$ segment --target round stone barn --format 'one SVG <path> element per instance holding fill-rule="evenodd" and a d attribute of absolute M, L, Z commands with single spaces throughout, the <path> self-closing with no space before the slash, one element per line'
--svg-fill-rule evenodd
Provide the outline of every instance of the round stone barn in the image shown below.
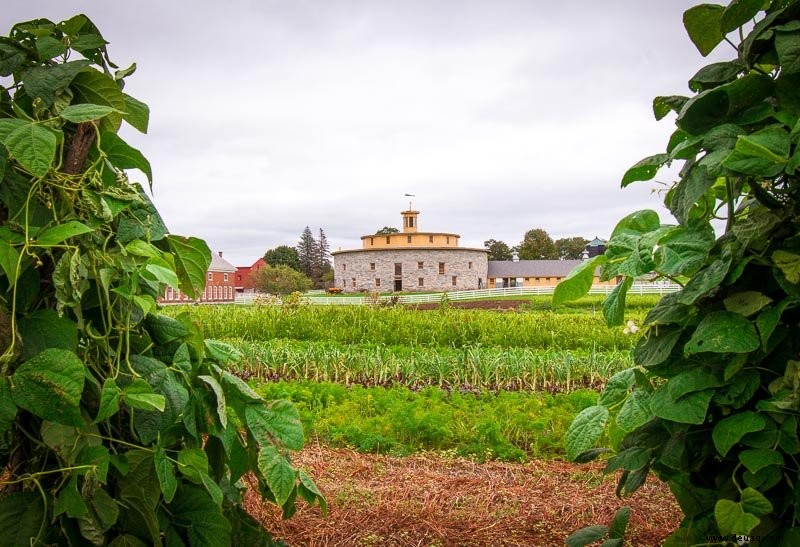
<path fill-rule="evenodd" d="M 418 229 L 419 211 L 409 209 L 401 212 L 403 223 L 402 232 L 361 236 L 362 249 L 342 250 L 331 253 L 334 258 L 334 285 L 346 292 L 400 292 L 422 292 L 470 290 L 486 288 L 488 269 L 488 251 L 484 249 L 459 247 L 460 236 L 454 233 L 424 232 Z"/>

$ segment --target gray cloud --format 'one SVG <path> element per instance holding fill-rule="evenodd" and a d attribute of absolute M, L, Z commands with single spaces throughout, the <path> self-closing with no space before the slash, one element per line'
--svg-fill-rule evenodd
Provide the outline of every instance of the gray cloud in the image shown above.
<path fill-rule="evenodd" d="M 83 11 L 104 31 L 113 58 L 122 66 L 136 61 L 139 68 L 125 90 L 151 106 L 151 128 L 145 137 L 127 129 L 123 135 L 150 159 L 155 174 L 154 200 L 173 232 L 202 237 L 236 264 L 249 264 L 270 247 L 296 243 L 304 226 L 324 228 L 332 248 L 360 246 L 360 236 L 386 225 L 398 225 L 406 191 L 415 194 L 423 228 L 462 233 L 462 244 L 477 246 L 490 237 L 516 244 L 528 228 L 543 227 L 555 237 L 608 235 L 621 215 L 647 206 L 662 211 L 652 183 L 619 190 L 619 180 L 628 167 L 643 157 L 662 151 L 673 128 L 670 121 L 654 122 L 650 105 L 654 95 L 686 92 L 686 80 L 702 65 L 733 54 L 725 50 L 703 60 L 685 36 L 680 14 L 694 3 L 687 0 L 540 3 L 523 0 L 369 1 L 272 1 L 116 2 L 32 0 L 3 8 L 0 29 L 36 16 L 60 20 Z"/>

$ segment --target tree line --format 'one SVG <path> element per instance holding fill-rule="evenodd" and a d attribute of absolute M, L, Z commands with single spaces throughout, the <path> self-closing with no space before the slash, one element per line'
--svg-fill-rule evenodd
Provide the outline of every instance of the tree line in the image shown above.
<path fill-rule="evenodd" d="M 295 291 L 304 291 L 312 288 L 319 289 L 328 287 L 333 280 L 333 271 L 329 246 L 323 229 L 319 228 L 316 239 L 309 226 L 305 226 L 297 246 L 280 245 L 266 251 L 263 257 L 268 266 L 251 273 L 251 279 L 255 288 L 260 291 L 276 294 L 288 294 Z"/>
<path fill-rule="evenodd" d="M 488 259 L 497 261 L 512 260 L 516 252 L 518 260 L 558 260 L 581 259 L 589 241 L 582 237 L 573 237 L 561 238 L 554 241 L 544 229 L 536 228 L 527 231 L 519 244 L 512 247 L 500 240 L 490 239 L 484 242 L 484 246 L 489 252 Z"/>

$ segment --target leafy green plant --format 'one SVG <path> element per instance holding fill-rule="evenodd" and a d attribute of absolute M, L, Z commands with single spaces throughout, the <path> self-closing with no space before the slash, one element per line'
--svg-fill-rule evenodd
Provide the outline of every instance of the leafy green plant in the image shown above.
<path fill-rule="evenodd" d="M 146 158 L 117 134 L 123 120 L 142 133 L 148 129 L 148 106 L 123 92 L 124 81 L 136 68 L 119 69 L 109 59 L 104 38 L 87 16 L 79 15 L 58 24 L 42 19 L 16 24 L 0 42 L 0 222 L 0 536 L 6 545 L 211 545 L 268 543 L 268 535 L 242 510 L 243 476 L 251 472 L 260 494 L 292 514 L 297 496 L 326 505 L 310 477 L 290 464 L 287 451 L 303 446 L 303 433 L 297 410 L 287 401 L 266 401 L 223 367 L 237 356 L 227 345 L 204 339 L 200 325 L 186 315 L 171 318 L 157 312 L 157 299 L 168 285 L 193 297 L 202 291 L 211 253 L 203 241 L 170 234 L 140 185 L 129 183 L 124 169 L 139 169 L 151 182 L 151 167 Z"/>
<path fill-rule="evenodd" d="M 254 383 L 254 390 L 266 399 L 281 398 L 296 403 L 306 434 L 327 444 L 351 446 L 361 451 L 406 454 L 422 450 L 449 450 L 481 460 L 492 459 L 519 461 L 528 458 L 563 458 L 564 452 L 562 440 L 572 416 L 584 408 L 597 403 L 597 392 L 590 390 L 580 390 L 569 393 L 532 393 L 506 392 L 477 394 L 473 393 L 450 392 L 434 387 L 413 391 L 404 386 L 384 387 L 345 386 L 328 382 L 299 380 L 262 383 Z"/>
<path fill-rule="evenodd" d="M 594 459 L 605 450 L 593 447 L 606 431 L 614 452 L 607 462 L 606 472 L 622 471 L 617 492 L 623 496 L 640 488 L 651 470 L 669 485 L 685 516 L 679 528 L 666 540 L 667 545 L 726 543 L 734 537 L 773 538 L 770 544 L 800 545 L 800 522 L 798 417 L 800 410 L 800 189 L 798 174 L 800 161 L 800 1 L 733 0 L 728 6 L 702 4 L 684 13 L 685 28 L 703 55 L 739 35 L 736 59 L 704 66 L 688 81 L 693 97 L 657 97 L 653 104 L 656 119 L 677 111 L 676 128 L 664 153 L 645 158 L 625 173 L 621 185 L 653 178 L 662 165 L 684 160 L 679 179 L 666 194 L 664 202 L 680 223 L 676 226 L 662 225 L 655 211 L 640 211 L 623 219 L 614 230 L 605 255 L 589 260 L 556 289 L 555 302 L 565 301 L 583 293 L 593 268 L 602 264 L 604 278 L 624 277 L 603 306 L 608 324 L 623 324 L 626 291 L 634 277 L 653 271 L 682 283 L 682 291 L 663 298 L 647 315 L 642 326 L 647 330 L 634 349 L 635 367 L 612 376 L 597 404 L 578 414 L 566 436 L 567 455 L 578 461 Z M 712 222 L 724 219 L 724 232 L 717 238 Z"/>

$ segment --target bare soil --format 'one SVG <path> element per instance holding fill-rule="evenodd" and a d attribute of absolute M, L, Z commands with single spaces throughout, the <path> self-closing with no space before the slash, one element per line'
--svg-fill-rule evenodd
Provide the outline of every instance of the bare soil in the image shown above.
<path fill-rule="evenodd" d="M 631 499 L 619 500 L 614 495 L 616 476 L 603 476 L 601 464 L 580 465 L 556 461 L 534 461 L 522 464 L 497 462 L 481 463 L 440 454 L 426 454 L 400 458 L 382 455 L 362 454 L 346 449 L 335 449 L 313 444 L 297 455 L 293 463 L 308 470 L 327 499 L 331 510 L 325 518 L 318 507 L 299 502 L 297 515 L 288 520 L 281 520 L 279 510 L 265 503 L 251 490 L 247 500 L 248 511 L 272 532 L 275 539 L 281 539 L 290 545 L 327 546 L 351 545 L 426 546 L 561 546 L 568 535 L 583 526 L 608 523 L 616 509 L 624 504 L 634 508 L 626 539 L 630 544 L 639 546 L 658 545 L 680 522 L 681 514 L 668 489 L 651 478 Z"/>

